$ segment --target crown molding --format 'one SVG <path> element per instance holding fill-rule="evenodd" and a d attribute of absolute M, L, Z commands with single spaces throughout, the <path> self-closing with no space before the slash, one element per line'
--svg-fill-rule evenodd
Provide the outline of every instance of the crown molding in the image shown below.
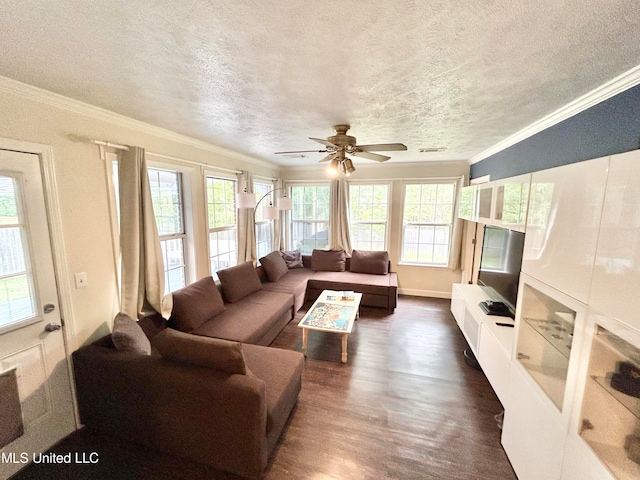
<path fill-rule="evenodd" d="M 360 161 L 354 164 L 356 171 L 361 170 L 378 170 L 382 164 L 386 167 L 401 168 L 412 168 L 430 166 L 452 166 L 459 163 L 467 165 L 469 160 L 461 159 L 456 160 L 418 160 L 411 162 L 398 162 L 378 163 L 374 161 L 367 163 L 363 163 Z M 279 165 L 282 172 L 293 171 L 310 171 L 325 170 L 328 164 L 314 163 L 316 164 L 304 165 Z"/>
<path fill-rule="evenodd" d="M 160 127 L 119 114 L 112 111 L 77 100 L 0 75 L 0 91 L 75 113 L 135 130 L 164 139 L 210 152 L 234 158 L 259 166 L 267 168 L 279 168 L 279 166 L 250 156 Z"/>
<path fill-rule="evenodd" d="M 510 136 L 486 150 L 470 158 L 469 163 L 474 164 L 540 132 L 569 118 L 628 89 L 640 84 L 640 64 L 608 82 L 580 97 L 561 108 L 528 126 L 522 130 Z"/>

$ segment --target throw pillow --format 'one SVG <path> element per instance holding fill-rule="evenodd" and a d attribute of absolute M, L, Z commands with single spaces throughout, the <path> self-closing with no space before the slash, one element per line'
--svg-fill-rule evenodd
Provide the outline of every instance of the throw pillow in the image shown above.
<path fill-rule="evenodd" d="M 218 314 L 225 310 L 223 299 L 212 277 L 208 276 L 201 279 L 179 290 L 173 292 L 173 306 L 169 320 L 170 325 L 176 329 L 185 332 L 189 332 L 197 328 Z"/>
<path fill-rule="evenodd" d="M 314 249 L 311 258 L 311 266 L 314 271 L 334 271 L 336 272 L 345 271 L 346 255 L 344 250 L 320 250 Z"/>
<path fill-rule="evenodd" d="M 252 262 L 248 261 L 239 265 L 218 271 L 217 273 L 220 280 L 224 296 L 227 302 L 231 303 L 236 302 L 254 292 L 262 289 L 262 284 Z"/>
<path fill-rule="evenodd" d="M 283 251 L 282 254 L 283 259 L 287 265 L 288 269 L 299 268 L 303 268 L 304 266 L 301 253 L 299 249 L 292 251 Z"/>
<path fill-rule="evenodd" d="M 278 251 L 274 251 L 264 257 L 260 258 L 260 262 L 265 271 L 267 277 L 272 283 L 277 281 L 288 272 L 288 268 L 283 258 Z"/>
<path fill-rule="evenodd" d="M 112 340 L 116 349 L 122 351 L 130 351 L 146 355 L 150 355 L 151 351 L 151 345 L 149 340 L 140 326 L 137 322 L 121 311 L 116 316 L 114 320 L 114 325 L 112 333 Z"/>
<path fill-rule="evenodd" d="M 387 251 L 375 251 L 353 250 L 350 262 L 350 271 L 356 273 L 361 273 L 385 275 L 389 272 L 389 257 Z"/>
<path fill-rule="evenodd" d="M 162 357 L 166 359 L 185 364 L 209 368 L 233 374 L 247 374 L 248 370 L 246 366 L 241 343 L 237 342 L 214 338 L 194 335 L 168 328 L 154 337 L 153 343 Z"/>

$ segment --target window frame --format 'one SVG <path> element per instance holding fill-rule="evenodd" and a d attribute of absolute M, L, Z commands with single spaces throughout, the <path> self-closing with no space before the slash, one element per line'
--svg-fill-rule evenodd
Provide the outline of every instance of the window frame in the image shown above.
<path fill-rule="evenodd" d="M 403 182 L 401 213 L 401 227 L 399 247 L 399 260 L 398 265 L 432 268 L 448 268 L 451 259 L 454 228 L 454 224 L 456 219 L 455 210 L 457 202 L 458 190 L 457 186 L 458 178 L 428 178 L 426 179 L 417 179 Z M 451 217 L 449 222 L 405 222 L 407 198 L 407 187 L 413 185 L 442 185 L 451 185 L 453 188 L 451 207 Z M 420 262 L 405 260 L 405 241 L 406 235 L 405 230 L 408 225 L 425 226 L 449 226 L 449 231 L 447 249 L 447 257 L 445 263 L 434 263 Z"/>
<path fill-rule="evenodd" d="M 238 177 L 213 170 L 206 170 L 203 175 L 206 228 L 206 239 L 207 249 L 208 267 L 210 275 L 216 280 L 218 280 L 217 271 L 234 266 L 238 264 L 238 210 L 236 202 L 236 196 L 238 185 Z M 233 202 L 234 222 L 233 226 L 210 227 L 209 205 L 208 182 L 209 179 L 231 182 L 233 195 Z M 211 243 L 211 237 L 212 233 L 228 232 L 233 230 L 234 234 L 235 250 L 216 255 L 218 256 L 232 254 L 230 258 L 229 265 L 214 270 L 212 266 Z"/>
<path fill-rule="evenodd" d="M 178 193 L 180 216 L 181 232 L 177 232 L 165 234 L 161 234 L 158 227 L 158 238 L 164 255 L 167 247 L 163 248 L 163 245 L 167 245 L 174 240 L 181 240 L 182 246 L 182 265 L 177 267 L 169 267 L 163 259 L 165 279 L 165 295 L 184 287 L 190 283 L 190 272 L 192 269 L 189 265 L 189 238 L 187 226 L 185 201 L 186 201 L 185 189 L 184 185 L 185 181 L 184 171 L 176 166 L 152 161 L 148 159 L 147 164 L 148 175 L 152 171 L 162 171 L 176 174 L 177 179 Z M 183 281 L 183 285 L 174 289 L 169 289 L 169 273 L 174 270 L 182 270 Z"/>
<path fill-rule="evenodd" d="M 294 230 L 294 224 L 304 224 L 313 225 L 313 230 L 317 232 L 317 225 L 327 224 L 327 246 L 324 248 L 328 248 L 328 242 L 330 223 L 330 211 L 331 207 L 330 200 L 330 181 L 322 182 L 313 181 L 315 182 L 302 182 L 288 183 L 286 186 L 287 191 L 292 200 L 293 206 L 293 210 L 289 214 L 288 218 L 287 241 L 288 248 L 292 250 L 300 248 L 295 245 Z M 326 187 L 327 189 L 328 198 L 327 205 L 328 207 L 326 220 L 294 220 L 295 204 L 295 200 L 294 189 L 300 187 Z M 312 252 L 306 253 L 300 249 L 303 254 L 309 254 Z"/>
<path fill-rule="evenodd" d="M 389 251 L 390 239 L 390 223 L 392 211 L 391 210 L 391 204 L 393 184 L 392 182 L 383 182 L 372 180 L 365 181 L 348 181 L 349 189 L 349 213 L 350 217 L 349 224 L 349 232 L 353 249 L 357 249 L 354 245 L 354 237 L 352 229 L 352 225 L 376 225 L 383 224 L 385 227 L 384 244 L 383 251 Z M 387 186 L 386 219 L 384 222 L 367 221 L 357 222 L 353 220 L 351 213 L 352 204 L 351 197 L 352 192 L 350 188 L 354 187 L 367 186 Z"/>

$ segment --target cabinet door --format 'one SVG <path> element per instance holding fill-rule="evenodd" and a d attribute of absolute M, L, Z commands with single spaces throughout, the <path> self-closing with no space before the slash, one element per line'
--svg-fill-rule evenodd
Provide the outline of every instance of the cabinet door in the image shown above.
<path fill-rule="evenodd" d="M 527 228 L 522 267 L 522 271 L 583 303 L 587 302 L 596 252 L 596 245 L 600 223 L 609 158 L 599 159 L 577 163 L 533 173 L 527 220 Z"/>
<path fill-rule="evenodd" d="M 460 201 L 458 211 L 458 218 L 465 220 L 472 220 L 473 216 L 474 207 L 475 191 L 475 186 L 471 185 L 462 188 L 460 196 Z"/>
<path fill-rule="evenodd" d="M 496 225 L 523 232 L 525 231 L 526 220 L 530 186 L 531 174 L 527 174 L 502 180 L 496 182 L 495 191 L 495 204 L 494 219 Z"/>
<path fill-rule="evenodd" d="M 636 329 L 640 329 L 640 259 L 640 151 L 633 152 L 612 156 L 605 197 L 600 233 L 597 250 L 589 303 L 591 307 L 611 317 L 618 318 Z"/>
<path fill-rule="evenodd" d="M 501 403 L 506 405 L 508 375 L 510 362 L 510 356 L 502 347 L 502 346 L 493 335 L 487 325 L 483 324 L 481 329 L 478 360 L 485 374 Z"/>
<path fill-rule="evenodd" d="M 567 449 L 566 463 L 579 463 L 582 457 L 588 457 L 591 463 L 598 461 L 609 469 L 615 478 L 622 480 L 640 479 L 640 464 L 638 454 L 640 442 L 640 385 L 638 374 L 640 370 L 640 332 L 630 328 L 618 321 L 589 310 L 585 342 L 578 376 L 581 382 L 576 391 L 574 408 L 569 436 L 572 441 L 572 451 Z"/>
<path fill-rule="evenodd" d="M 474 198 L 474 214 L 471 220 L 483 223 L 493 223 L 494 197 L 494 182 L 482 184 L 476 186 Z"/>
<path fill-rule="evenodd" d="M 452 290 L 451 306 L 450 308 L 453 315 L 459 327 L 462 329 L 464 324 L 465 306 L 465 301 L 463 296 L 456 284 L 454 284 Z"/>
<path fill-rule="evenodd" d="M 560 478 L 563 459 L 566 431 L 558 421 L 559 413 L 549 408 L 546 403 L 532 387 L 529 380 L 525 378 L 513 365 L 509 370 L 509 381 L 502 436 L 502 443 L 516 474 L 520 480 L 556 480 Z"/>

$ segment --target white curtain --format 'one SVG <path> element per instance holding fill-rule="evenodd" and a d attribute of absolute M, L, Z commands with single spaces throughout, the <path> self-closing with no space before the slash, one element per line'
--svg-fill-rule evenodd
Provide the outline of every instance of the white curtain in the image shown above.
<path fill-rule="evenodd" d="M 331 180 L 330 187 L 329 244 L 329 248 L 333 250 L 344 250 L 349 256 L 352 250 L 350 239 L 349 224 L 349 205 L 348 207 L 349 196 L 348 183 L 344 178 Z"/>
<path fill-rule="evenodd" d="M 254 209 L 248 208 L 242 208 L 237 210 L 238 214 L 238 264 L 248 261 L 256 262 L 257 256 L 255 234 Z M 245 187 L 247 193 L 253 193 L 253 175 L 245 170 L 238 176 L 237 191 L 241 193 L 245 192 Z"/>
<path fill-rule="evenodd" d="M 122 279 L 121 288 L 121 310 L 134 319 L 152 313 L 151 309 L 162 314 L 162 301 L 164 293 L 164 265 L 153 208 L 144 150 L 139 147 L 130 147 L 128 151 L 123 151 L 119 163 L 118 174 L 119 186 L 121 270 Z"/>
<path fill-rule="evenodd" d="M 285 237 L 283 229 L 286 224 L 287 226 L 286 219 L 287 211 L 283 210 L 279 210 L 279 218 L 274 220 L 274 238 L 273 249 L 276 251 L 281 251 L 285 249 Z M 280 179 L 274 181 L 273 186 L 274 190 L 278 192 L 278 195 L 274 195 L 275 199 L 283 196 L 286 191 L 284 184 L 284 182 Z"/>
<path fill-rule="evenodd" d="M 453 269 L 459 269 L 461 262 L 462 237 L 463 229 L 463 220 L 459 218 L 457 214 L 459 207 L 462 189 L 464 186 L 464 177 L 460 177 L 457 181 L 456 186 L 456 196 L 454 204 L 453 214 L 452 231 L 451 250 L 448 263 L 448 268 Z"/>

